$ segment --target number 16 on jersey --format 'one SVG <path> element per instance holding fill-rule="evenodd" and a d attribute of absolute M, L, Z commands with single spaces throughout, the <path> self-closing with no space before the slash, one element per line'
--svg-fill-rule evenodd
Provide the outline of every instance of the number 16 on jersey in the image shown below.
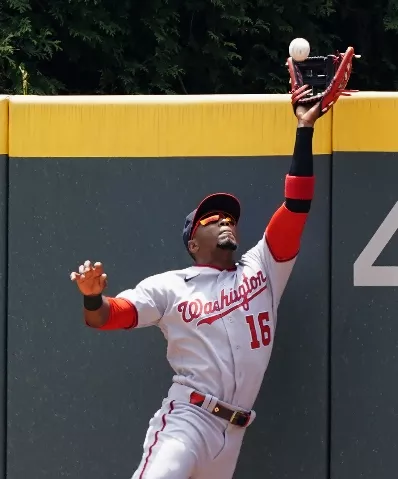
<path fill-rule="evenodd" d="M 251 315 L 246 316 L 246 322 L 249 328 L 251 337 L 251 349 L 257 349 L 262 346 L 266 346 L 270 344 L 271 340 L 271 330 L 268 324 L 269 320 L 269 316 L 268 312 L 260 312 L 257 316 Z M 262 338 L 260 343 L 259 336 Z"/>

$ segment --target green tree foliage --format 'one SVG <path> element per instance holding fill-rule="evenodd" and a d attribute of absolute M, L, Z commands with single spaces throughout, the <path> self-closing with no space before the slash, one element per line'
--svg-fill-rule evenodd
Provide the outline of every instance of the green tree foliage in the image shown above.
<path fill-rule="evenodd" d="M 57 94 L 178 94 L 287 92 L 288 87 L 285 63 L 289 43 L 294 37 L 304 36 L 311 42 L 312 54 L 326 54 L 353 45 L 363 57 L 358 63 L 350 86 L 362 89 L 394 90 L 398 80 L 396 73 L 398 57 L 395 46 L 398 36 L 398 0 L 379 1 L 369 5 L 360 0 L 303 0 L 297 3 L 290 0 L 26 0 L 1 0 L 0 5 L 0 91 L 6 93 Z"/>

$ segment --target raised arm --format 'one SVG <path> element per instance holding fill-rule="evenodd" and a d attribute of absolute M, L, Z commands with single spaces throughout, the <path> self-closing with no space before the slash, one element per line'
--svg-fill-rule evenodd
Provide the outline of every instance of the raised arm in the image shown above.
<path fill-rule="evenodd" d="M 315 105 L 311 108 L 298 106 L 295 113 L 298 120 L 295 144 L 291 166 L 285 180 L 285 200 L 272 217 L 265 231 L 265 239 L 271 254 L 276 261 L 283 262 L 293 259 L 299 253 L 301 238 L 312 202 L 315 181 L 313 171 L 313 158 L 312 143 L 315 123 L 319 116 L 319 105 Z"/>

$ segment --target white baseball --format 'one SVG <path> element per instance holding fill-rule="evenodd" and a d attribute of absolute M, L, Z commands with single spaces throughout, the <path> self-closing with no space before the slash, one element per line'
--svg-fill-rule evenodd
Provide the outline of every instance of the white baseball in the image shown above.
<path fill-rule="evenodd" d="M 306 39 L 302 38 L 296 38 L 290 43 L 289 48 L 289 53 L 292 58 L 296 61 L 301 62 L 299 61 L 303 61 L 308 58 L 310 51 L 310 45 L 308 41 Z"/>

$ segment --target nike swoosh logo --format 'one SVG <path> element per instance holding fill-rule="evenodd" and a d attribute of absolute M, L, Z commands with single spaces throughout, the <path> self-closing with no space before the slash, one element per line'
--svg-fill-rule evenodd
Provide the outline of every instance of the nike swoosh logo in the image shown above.
<path fill-rule="evenodd" d="M 194 276 L 186 276 L 184 279 L 185 282 L 188 282 L 196 277 L 196 275 Z"/>

